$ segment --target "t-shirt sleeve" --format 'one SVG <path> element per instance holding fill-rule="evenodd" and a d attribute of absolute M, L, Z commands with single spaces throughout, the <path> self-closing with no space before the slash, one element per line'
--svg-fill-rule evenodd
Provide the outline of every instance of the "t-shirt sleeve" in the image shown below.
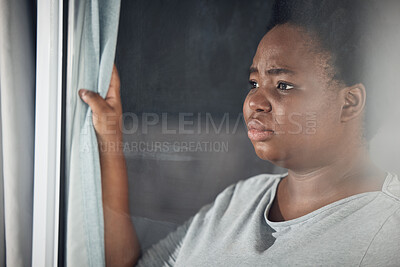
<path fill-rule="evenodd" d="M 378 233 L 376 234 L 360 264 L 360 266 L 400 266 L 400 208 L 390 216 L 382 226 Z"/>
<path fill-rule="evenodd" d="M 220 203 L 222 201 L 225 205 L 229 205 L 229 201 L 226 200 L 226 198 L 230 198 L 235 187 L 235 184 L 232 185 L 227 187 L 224 191 L 219 194 L 213 202 L 208 204 L 204 206 L 192 217 L 174 231 L 169 234 L 163 239 L 151 247 L 143 253 L 136 266 L 139 267 L 155 267 L 174 266 L 179 254 L 181 248 L 185 240 L 186 234 L 191 226 L 193 221 L 196 220 L 196 226 L 192 227 L 199 227 L 199 221 L 205 222 L 207 215 L 211 215 L 216 202 Z"/>
<path fill-rule="evenodd" d="M 174 231 L 170 233 L 163 239 L 157 243 L 152 246 L 147 250 L 143 253 L 136 266 L 140 267 L 163 266 L 174 266 L 175 262 L 184 238 L 193 218 L 192 216 L 191 218 L 181 225 Z"/>
<path fill-rule="evenodd" d="M 182 245 L 187 232 L 192 223 L 193 219 L 200 214 L 204 214 L 211 209 L 213 202 L 202 207 L 199 212 L 177 228 L 176 230 L 170 233 L 163 239 L 149 248 L 149 249 L 144 252 L 135 266 L 140 267 L 155 267 L 174 266 Z"/>

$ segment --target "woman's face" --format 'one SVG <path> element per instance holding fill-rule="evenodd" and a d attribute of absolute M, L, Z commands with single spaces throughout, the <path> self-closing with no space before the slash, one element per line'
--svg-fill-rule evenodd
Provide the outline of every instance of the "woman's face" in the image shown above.
<path fill-rule="evenodd" d="M 313 41 L 312 37 L 304 32 L 298 27 L 286 23 L 275 27 L 264 36 L 259 45 L 250 70 L 250 79 L 251 89 L 246 97 L 243 108 L 244 117 L 249 130 L 248 134 L 258 156 L 279 166 L 290 169 L 315 167 L 335 159 L 343 150 L 344 126 L 340 119 L 343 102 L 339 96 L 340 85 L 332 79 L 332 69 L 328 63 L 329 57 L 327 53 L 319 52 L 317 42 Z"/>

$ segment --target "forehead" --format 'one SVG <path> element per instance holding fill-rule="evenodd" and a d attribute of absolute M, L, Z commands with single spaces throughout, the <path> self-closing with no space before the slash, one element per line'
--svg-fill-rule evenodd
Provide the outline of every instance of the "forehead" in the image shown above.
<path fill-rule="evenodd" d="M 318 43 L 312 35 L 307 33 L 299 27 L 287 24 L 283 24 L 275 27 L 264 36 L 258 46 L 256 54 L 253 59 L 252 67 L 255 67 L 260 70 L 276 67 L 283 67 L 288 68 L 296 72 L 314 72 L 326 68 L 328 60 L 327 54 L 320 51 Z"/>

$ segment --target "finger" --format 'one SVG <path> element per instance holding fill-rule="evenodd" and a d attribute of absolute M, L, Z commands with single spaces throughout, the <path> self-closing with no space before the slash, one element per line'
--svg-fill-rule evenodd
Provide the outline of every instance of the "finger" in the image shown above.
<path fill-rule="evenodd" d="M 78 93 L 82 100 L 89 105 L 93 112 L 93 113 L 97 113 L 100 114 L 109 108 L 109 106 L 105 100 L 98 94 L 92 91 L 84 89 L 80 89 Z"/>
<path fill-rule="evenodd" d="M 119 102 L 120 100 L 120 80 L 116 66 L 114 64 L 110 82 L 110 85 L 105 99 L 108 101 L 110 100 L 113 102 Z"/>

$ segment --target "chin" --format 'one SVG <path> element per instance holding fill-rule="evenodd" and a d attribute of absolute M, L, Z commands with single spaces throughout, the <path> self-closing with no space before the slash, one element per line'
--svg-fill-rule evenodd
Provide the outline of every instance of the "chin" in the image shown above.
<path fill-rule="evenodd" d="M 267 144 L 260 142 L 254 142 L 253 145 L 256 153 L 259 158 L 263 160 L 269 161 L 273 164 L 280 167 L 283 167 L 284 163 L 285 153 L 283 153 L 282 149 L 279 149 L 275 147 L 273 147 L 269 144 Z"/>

